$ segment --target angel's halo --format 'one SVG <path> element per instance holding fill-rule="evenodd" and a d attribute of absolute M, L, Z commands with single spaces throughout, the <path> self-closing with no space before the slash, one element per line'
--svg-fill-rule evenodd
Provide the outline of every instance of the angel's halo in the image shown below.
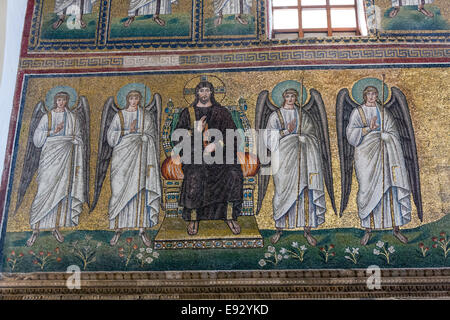
<path fill-rule="evenodd" d="M 363 93 L 364 89 L 370 86 L 377 88 L 380 97 L 382 93 L 382 80 L 375 78 L 369 77 L 371 78 L 365 78 L 361 79 L 354 83 L 352 87 L 351 96 L 353 100 L 357 103 L 361 105 L 364 104 Z M 389 89 L 386 83 L 384 83 L 384 99 L 383 103 L 387 102 L 389 98 Z"/>
<path fill-rule="evenodd" d="M 78 96 L 76 90 L 73 88 L 69 86 L 56 86 L 48 91 L 46 95 L 46 107 L 48 110 L 52 110 L 55 106 L 54 105 L 54 99 L 55 95 L 61 92 L 66 92 L 69 96 L 69 101 L 67 107 L 71 110 L 75 104 L 76 104 Z"/>
<path fill-rule="evenodd" d="M 120 108 L 123 109 L 126 107 L 127 103 L 126 98 L 127 96 L 130 91 L 139 91 L 144 99 L 145 101 L 145 106 L 149 104 L 151 100 L 151 90 L 145 84 L 139 83 L 131 83 L 124 86 L 118 91 L 117 96 L 117 102 Z"/>
<path fill-rule="evenodd" d="M 287 80 L 277 84 L 273 89 L 271 94 L 273 103 L 279 107 L 282 107 L 282 104 L 284 100 L 283 97 L 283 92 L 288 89 L 295 89 L 299 94 L 298 100 L 300 100 L 301 92 L 301 83 L 297 81 L 293 80 Z M 303 85 L 303 100 L 301 105 L 303 106 L 305 103 L 307 99 L 308 94 L 306 89 Z"/>

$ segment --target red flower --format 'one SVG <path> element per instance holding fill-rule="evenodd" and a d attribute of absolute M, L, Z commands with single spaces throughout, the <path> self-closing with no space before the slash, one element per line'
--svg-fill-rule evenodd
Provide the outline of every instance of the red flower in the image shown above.
<path fill-rule="evenodd" d="M 321 247 L 320 250 L 324 252 L 325 250 L 325 248 Z"/>
<path fill-rule="evenodd" d="M 419 243 L 419 247 L 422 248 L 424 247 L 424 244 L 423 243 Z"/>
<path fill-rule="evenodd" d="M 35 260 L 34 259 L 33 264 L 38 264 L 38 262 L 39 261 Z"/>
<path fill-rule="evenodd" d="M 440 235 L 441 237 L 445 237 L 446 233 L 445 232 L 441 232 Z"/>
<path fill-rule="evenodd" d="M 126 239 L 127 244 L 128 243 L 131 243 L 132 242 L 132 238 L 130 237 Z"/>
<path fill-rule="evenodd" d="M 52 255 L 51 252 L 47 252 L 47 255 L 48 257 Z"/>
<path fill-rule="evenodd" d="M 59 262 L 63 259 L 61 257 L 57 257 L 56 260 L 58 262 Z"/>
<path fill-rule="evenodd" d="M 138 247 L 135 243 L 135 245 L 133 245 L 133 249 L 136 250 L 138 249 Z"/>
<path fill-rule="evenodd" d="M 12 260 L 9 258 L 7 258 L 7 262 L 10 262 Z"/>
<path fill-rule="evenodd" d="M 15 256 L 15 251 L 12 251 L 11 254 L 13 256 Z"/>
<path fill-rule="evenodd" d="M 123 252 L 124 250 L 123 246 L 122 248 L 121 246 L 118 250 L 119 252 Z"/>
<path fill-rule="evenodd" d="M 119 257 L 123 258 L 124 256 L 124 254 L 123 253 L 119 253 Z"/>
<path fill-rule="evenodd" d="M 44 254 L 43 250 L 42 252 L 41 250 L 39 253 L 40 256 L 43 256 Z"/>
<path fill-rule="evenodd" d="M 427 247 L 426 246 L 425 251 L 428 251 L 429 249 L 429 247 Z"/>
<path fill-rule="evenodd" d="M 24 255 L 25 254 L 21 253 L 20 252 L 19 257 L 23 257 Z"/>
<path fill-rule="evenodd" d="M 446 239 L 442 238 L 438 240 L 441 242 L 445 242 L 445 240 Z"/>
<path fill-rule="evenodd" d="M 437 237 L 432 237 L 432 241 L 435 242 L 437 241 Z"/>
<path fill-rule="evenodd" d="M 55 253 L 59 254 L 60 250 L 58 246 L 56 249 L 55 247 Z"/>
<path fill-rule="evenodd" d="M 332 249 L 335 247 L 334 244 L 330 244 L 329 248 Z"/>
<path fill-rule="evenodd" d="M 437 248 L 437 244 L 436 243 L 432 245 L 433 248 Z"/>
<path fill-rule="evenodd" d="M 29 252 L 29 254 L 34 255 L 34 253 L 31 249 Z"/>
<path fill-rule="evenodd" d="M 334 256 L 335 256 L 335 252 L 332 252 L 331 255 Z"/>

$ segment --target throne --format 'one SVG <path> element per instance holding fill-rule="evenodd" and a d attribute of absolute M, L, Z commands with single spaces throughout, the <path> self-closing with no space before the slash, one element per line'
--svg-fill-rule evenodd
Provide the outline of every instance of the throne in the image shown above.
<path fill-rule="evenodd" d="M 241 234 L 233 235 L 224 222 L 218 221 L 202 221 L 197 236 L 187 236 L 185 221 L 181 217 L 183 208 L 179 206 L 178 201 L 183 178 L 183 173 L 180 165 L 175 165 L 170 157 L 173 146 L 171 135 L 178 122 L 182 108 L 175 108 L 173 103 L 170 99 L 164 112 L 168 115 L 163 126 L 162 139 L 162 145 L 166 158 L 162 163 L 161 168 L 163 192 L 163 208 L 165 212 L 164 220 L 154 241 L 156 249 L 199 248 L 236 248 L 263 247 L 263 242 L 256 223 L 255 214 L 255 203 L 254 194 L 257 181 L 257 174 L 259 167 L 259 162 L 255 155 L 250 153 L 253 147 L 253 138 L 249 135 L 242 136 L 243 143 L 238 147 L 238 156 L 241 162 L 244 177 L 243 192 L 243 204 L 240 216 L 238 220 L 241 226 Z M 245 132 L 251 129 L 250 123 L 245 113 L 247 109 L 246 101 L 242 98 L 238 102 L 238 106 L 224 106 L 230 113 L 237 128 Z"/>

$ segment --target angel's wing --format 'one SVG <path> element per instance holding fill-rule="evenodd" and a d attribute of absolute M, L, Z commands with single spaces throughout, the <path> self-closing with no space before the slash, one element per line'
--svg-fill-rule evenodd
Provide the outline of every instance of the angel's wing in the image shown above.
<path fill-rule="evenodd" d="M 419 170 L 417 151 L 414 132 L 408 105 L 406 98 L 400 89 L 393 87 L 391 89 L 391 100 L 384 106 L 394 117 L 400 137 L 402 149 L 408 174 L 414 202 L 416 206 L 419 219 L 423 221 L 423 213 L 421 193 Z"/>
<path fill-rule="evenodd" d="M 95 178 L 94 188 L 94 199 L 92 203 L 90 211 L 92 212 L 95 208 L 99 199 L 102 187 L 110 162 L 113 150 L 109 145 L 107 141 L 107 132 L 113 119 L 115 115 L 119 110 L 115 104 L 113 97 L 109 97 L 103 108 L 101 122 L 100 133 L 98 147 L 98 153 L 97 158 Z"/>
<path fill-rule="evenodd" d="M 320 93 L 314 89 L 310 89 L 310 99 L 306 105 L 302 109 L 302 111 L 309 115 L 313 119 L 319 135 L 320 143 L 320 149 L 325 183 L 332 205 L 334 212 L 337 213 L 335 202 L 332 170 L 331 153 L 327 117 L 325 107 Z"/>
<path fill-rule="evenodd" d="M 155 144 L 157 158 L 158 164 L 158 171 L 160 167 L 161 169 L 160 160 L 160 135 L 161 131 L 162 111 L 162 101 L 161 96 L 157 93 L 155 93 L 153 99 L 150 104 L 146 106 L 146 109 L 150 111 L 153 117 L 154 123 L 154 125 L 156 129 L 157 130 L 155 139 L 157 140 Z M 163 194 L 162 189 L 162 183 L 161 186 L 161 195 Z M 163 201 L 163 197 L 161 197 L 161 205 Z"/>
<path fill-rule="evenodd" d="M 41 148 L 38 148 L 34 145 L 33 140 L 34 133 L 40 122 L 42 118 L 46 113 L 47 111 L 43 102 L 39 102 L 35 107 L 32 114 L 27 142 L 27 146 L 24 159 L 21 178 L 17 195 L 16 207 L 15 211 L 16 213 L 21 204 L 26 193 L 28 187 L 34 175 L 38 168 L 41 152 Z"/>
<path fill-rule="evenodd" d="M 269 93 L 266 89 L 259 94 L 257 101 L 255 115 L 255 127 L 257 131 L 261 130 L 266 128 L 269 118 L 272 113 L 278 109 L 278 107 L 272 104 L 269 99 Z M 266 193 L 270 177 L 269 175 L 263 175 L 258 172 L 258 201 L 257 205 L 256 214 L 258 214 L 261 208 L 264 197 Z M 266 154 L 270 154 L 262 141 L 260 141 L 261 136 L 258 133 L 256 141 L 257 151 L 259 155 Z M 266 164 L 261 164 L 261 167 L 266 167 L 270 166 L 270 162 Z"/>
<path fill-rule="evenodd" d="M 85 187 L 85 194 L 84 194 L 88 207 L 90 206 L 89 189 L 90 165 L 90 109 L 88 101 L 86 97 L 81 96 L 78 104 L 72 111 L 77 118 L 77 125 L 80 130 L 81 137 L 83 141 L 84 161 L 83 159 L 85 169 L 83 179 Z"/>
<path fill-rule="evenodd" d="M 348 141 L 346 137 L 346 129 L 349 123 L 350 116 L 354 108 L 359 106 L 351 100 L 348 89 L 344 88 L 338 94 L 336 104 L 336 120 L 337 136 L 339 153 L 341 177 L 341 201 L 339 215 L 341 217 L 348 204 L 349 198 L 351 190 L 353 170 L 354 148 Z"/>

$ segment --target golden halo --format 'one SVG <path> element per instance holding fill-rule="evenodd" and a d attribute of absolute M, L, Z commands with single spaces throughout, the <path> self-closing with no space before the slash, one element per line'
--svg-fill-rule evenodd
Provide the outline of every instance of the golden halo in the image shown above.
<path fill-rule="evenodd" d="M 222 103 L 226 96 L 226 88 L 225 84 L 219 77 L 212 75 L 201 75 L 193 78 L 186 82 L 183 90 L 183 94 L 184 98 L 188 105 L 192 105 L 195 100 L 195 89 L 198 84 L 203 81 L 207 81 L 213 84 L 214 88 L 214 97 L 218 103 Z"/>

